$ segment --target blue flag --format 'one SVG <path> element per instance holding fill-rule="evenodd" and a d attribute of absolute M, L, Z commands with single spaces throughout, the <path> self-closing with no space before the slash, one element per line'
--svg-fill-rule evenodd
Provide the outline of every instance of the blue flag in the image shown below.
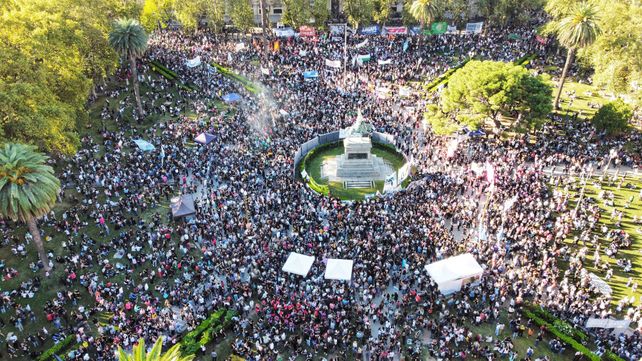
<path fill-rule="evenodd" d="M 407 38 L 404 43 L 403 46 L 403 52 L 406 52 L 409 46 L 409 38 Z"/>

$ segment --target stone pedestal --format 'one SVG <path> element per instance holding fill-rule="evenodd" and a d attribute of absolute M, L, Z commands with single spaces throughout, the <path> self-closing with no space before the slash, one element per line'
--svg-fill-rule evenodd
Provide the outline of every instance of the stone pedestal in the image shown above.
<path fill-rule="evenodd" d="M 336 162 L 336 174 L 333 180 L 348 181 L 368 181 L 381 180 L 385 179 L 387 167 L 382 159 L 371 154 L 372 145 L 370 137 L 349 137 L 344 139 L 344 154 L 337 157 Z"/>

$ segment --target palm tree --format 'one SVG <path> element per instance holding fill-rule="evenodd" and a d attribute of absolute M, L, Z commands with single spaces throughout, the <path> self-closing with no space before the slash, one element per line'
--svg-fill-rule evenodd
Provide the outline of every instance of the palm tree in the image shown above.
<path fill-rule="evenodd" d="M 32 236 L 45 271 L 49 271 L 50 267 L 37 224 L 37 219 L 48 213 L 55 203 L 60 189 L 60 182 L 55 176 L 52 168 L 44 162 L 49 158 L 36 151 L 34 146 L 9 143 L 0 148 L 0 217 L 22 222 L 27 224 L 29 231 Z"/>
<path fill-rule="evenodd" d="M 576 50 L 580 48 L 584 48 L 590 45 L 594 42 L 601 32 L 598 22 L 599 18 L 595 6 L 588 2 L 582 2 L 568 15 L 560 20 L 556 28 L 557 36 L 559 43 L 567 49 L 567 57 L 560 81 L 558 92 L 555 99 L 554 108 L 559 110 L 559 102 L 565 80 Z"/>
<path fill-rule="evenodd" d="M 175 345 L 163 354 L 162 351 L 162 338 L 159 338 L 154 345 L 149 353 L 146 352 L 144 340 L 140 339 L 137 345 L 133 347 L 132 353 L 130 354 L 125 353 L 119 346 L 118 351 L 118 357 L 119 361 L 191 361 L 195 357 L 192 355 L 186 356 L 182 356 L 179 349 L 180 345 L 178 344 Z"/>
<path fill-rule="evenodd" d="M 420 22 L 421 28 L 423 31 L 424 26 L 432 21 L 435 17 L 437 11 L 436 2 L 433 0 L 414 0 L 411 4 L 409 9 L 410 13 L 416 20 Z"/>
<path fill-rule="evenodd" d="M 109 35 L 108 40 L 111 47 L 122 56 L 125 60 L 129 60 L 131 75 L 132 73 L 134 91 L 137 105 L 139 117 L 144 115 L 139 92 L 138 76 L 136 66 L 136 59 L 143 55 L 147 48 L 148 37 L 143 27 L 135 19 L 118 19 L 114 24 L 113 28 Z"/>

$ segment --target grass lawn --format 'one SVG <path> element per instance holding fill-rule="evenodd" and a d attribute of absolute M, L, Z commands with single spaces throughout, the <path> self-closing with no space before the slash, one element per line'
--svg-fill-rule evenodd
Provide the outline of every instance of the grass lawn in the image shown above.
<path fill-rule="evenodd" d="M 641 287 L 634 293 L 631 288 L 626 286 L 629 276 L 642 287 L 642 225 L 633 223 L 633 216 L 642 217 L 642 201 L 639 197 L 642 186 L 642 176 L 635 177 L 628 175 L 618 190 L 618 182 L 623 179 L 623 175 L 618 177 L 618 181 L 612 182 L 606 178 L 602 180 L 598 177 L 593 177 L 585 189 L 585 201 L 592 198 L 602 211 L 598 228 L 595 233 L 599 237 L 601 262 L 607 261 L 613 270 L 613 276 L 608 282 L 613 291 L 613 303 L 615 304 L 624 297 L 635 296 L 636 300 L 635 304 L 638 305 L 642 291 Z M 620 249 L 614 257 L 629 259 L 633 266 L 631 272 L 625 273 L 622 267 L 617 266 L 615 258 L 606 256 L 605 251 L 611 243 L 600 230 L 601 225 L 605 225 L 610 229 L 615 229 L 616 219 L 611 220 L 611 212 L 615 208 L 623 212 L 621 228 L 629 234 L 632 240 L 630 248 Z M 591 245 L 586 253 L 587 259 L 584 265 L 587 269 L 604 279 L 606 272 L 594 268 L 594 258 L 595 246 Z M 614 207 L 608 205 L 597 197 L 600 191 L 599 186 L 602 190 L 614 192 Z M 569 202 L 569 209 L 575 207 L 580 187 L 569 188 L 569 192 L 572 197 Z M 628 209 L 623 208 L 625 204 L 631 196 L 635 199 Z M 577 249 L 583 245 L 575 245 L 573 239 L 568 239 L 566 243 Z M 636 189 L 628 189 L 625 185 L 630 182 Z M 579 180 L 575 180 L 575 184 L 579 185 Z"/>
<path fill-rule="evenodd" d="M 560 110 L 556 112 L 561 115 L 564 115 L 569 112 L 581 114 L 577 117 L 584 120 L 590 120 L 591 118 L 600 107 L 592 108 L 589 103 L 602 105 L 608 102 L 609 100 L 603 97 L 598 93 L 599 89 L 592 85 L 569 81 L 566 81 L 564 85 L 562 92 L 560 104 Z M 568 93 L 575 91 L 575 98 L 571 104 L 571 98 Z M 557 88 L 553 88 L 553 96 L 557 95 Z"/>
<path fill-rule="evenodd" d="M 331 182 L 321 177 L 321 167 L 324 161 L 344 153 L 344 149 L 342 143 L 337 143 L 337 146 L 326 148 L 314 153 L 307 162 L 306 172 L 320 185 L 328 185 L 331 194 L 343 200 L 364 200 L 366 195 L 374 194 L 378 191 L 383 193 L 384 181 L 375 181 L 375 188 L 351 188 L 347 189 L 343 188 L 342 182 Z M 404 163 L 404 159 L 401 154 L 393 152 L 391 148 L 374 143 L 372 149 L 372 154 L 382 158 L 397 171 Z"/>
<path fill-rule="evenodd" d="M 526 356 L 526 352 L 529 346 L 533 348 L 534 352 L 532 359 L 545 356 L 548 356 L 550 360 L 572 360 L 575 351 L 569 346 L 566 346 L 566 350 L 561 354 L 554 354 L 549 348 L 548 343 L 551 339 L 549 334 L 545 334 L 543 339 L 536 348 L 535 344 L 535 340 L 537 333 L 537 327 L 534 323 L 532 328 L 536 331 L 531 338 L 525 333 L 523 337 L 517 337 L 512 340 L 514 349 L 518 354 L 518 361 Z M 469 324 L 468 327 L 472 332 L 485 336 L 492 336 L 494 341 L 498 338 L 495 335 L 495 327 L 496 323 L 484 323 L 479 325 Z M 500 333 L 499 338 L 504 339 L 511 336 L 512 332 L 509 327 L 510 320 L 503 311 L 499 319 L 505 325 L 505 329 Z M 528 319 L 522 318 L 523 323 Z"/>
<path fill-rule="evenodd" d="M 76 280 L 70 288 L 61 281 L 67 277 L 64 264 L 56 263 L 49 278 L 41 272 L 34 272 L 29 269 L 29 264 L 38 260 L 34 245 L 26 245 L 26 256 L 17 256 L 11 253 L 10 246 L 0 247 L 0 258 L 5 264 L 5 269 L 13 268 L 19 272 L 17 276 L 10 279 L 0 278 L 0 292 L 18 290 L 23 282 L 29 282 L 35 277 L 40 277 L 41 285 L 31 298 L 15 297 L 16 302 L 24 306 L 29 305 L 36 315 L 36 321 L 25 321 L 23 333 L 17 330 L 8 318 L 15 313 L 10 311 L 0 315 L 6 326 L 2 326 L 2 333 L 14 332 L 21 341 L 26 334 L 34 334 L 45 327 L 52 334 L 57 332 L 52 323 L 46 320 L 44 309 L 46 303 L 55 299 L 58 292 L 78 290 L 80 297 L 77 305 L 68 304 L 64 306 L 68 315 L 80 306 L 92 307 L 96 304 L 93 296 Z M 95 242 L 94 249 L 103 244 L 109 244 L 112 238 L 117 237 L 118 233 L 111 225 L 109 236 L 102 234 L 100 229 L 95 224 L 96 220 L 92 219 L 81 213 L 78 217 L 88 224 L 80 228 L 78 233 L 68 236 L 43 222 L 39 222 L 39 226 L 44 233 L 44 245 L 46 250 L 51 252 L 56 256 L 71 256 L 80 252 L 81 235 L 85 234 Z M 172 116 L 160 117 L 149 117 L 139 124 L 133 121 L 117 123 L 113 120 L 100 121 L 100 113 L 104 107 L 106 98 L 101 97 L 89 106 L 89 123 L 83 128 L 81 136 L 90 136 L 97 145 L 97 151 L 92 155 L 98 160 L 105 154 L 100 133 L 103 128 L 112 131 L 137 129 L 139 133 L 149 129 L 151 125 L 172 120 Z M 64 212 L 77 204 L 84 196 L 70 188 L 66 190 L 64 199 L 53 208 L 56 216 L 59 220 Z M 138 214 L 137 218 L 149 221 L 156 214 L 161 215 L 164 224 L 169 209 L 168 202 L 158 198 L 156 207 L 150 207 L 145 211 Z M 123 272 L 109 279 L 102 276 L 100 267 L 95 265 L 81 270 L 80 274 L 96 272 L 101 280 L 123 283 L 124 277 Z M 10 232 L 19 242 L 23 242 L 27 230 L 24 225 L 9 223 Z M 110 98 L 109 108 L 117 111 L 122 100 L 130 94 L 123 91 L 118 97 Z M 122 263 L 126 268 L 130 267 L 128 259 L 124 258 L 118 260 L 111 257 L 116 250 L 110 250 L 110 264 Z M 54 345 L 50 339 L 42 347 L 38 348 L 38 354 Z M 139 272 L 133 272 L 130 276 L 137 284 L 141 282 Z M 141 94 L 155 90 L 147 87 L 146 83 L 141 83 Z M 227 105 L 219 101 L 215 106 L 221 111 L 227 109 Z M 138 265 L 137 270 L 153 268 L 151 264 Z M 178 97 L 178 91 L 172 86 L 167 91 Z M 106 202 L 106 196 L 102 194 L 97 198 L 100 203 Z M 229 354 L 223 344 L 219 353 L 225 355 Z M 0 353 L 0 359 L 5 360 L 6 354 L 4 347 Z M 130 152 L 131 144 L 126 144 L 123 152 Z M 131 105 L 125 109 L 124 114 L 131 114 Z M 60 161 L 55 167 L 60 170 L 59 166 L 66 164 Z M 96 314 L 100 322 L 104 322 L 101 315 Z M 32 358 L 19 358 L 15 360 L 27 360 Z M 97 332 L 94 326 L 89 332 Z M 193 114 L 187 114 L 188 118 L 193 118 Z M 63 327 L 69 325 L 62 320 Z M 127 295 L 129 291 L 125 286 L 125 292 Z M 70 325 L 76 325 L 72 319 Z M 126 226 L 125 231 L 131 229 Z M 150 73 L 153 78 L 156 74 Z"/>

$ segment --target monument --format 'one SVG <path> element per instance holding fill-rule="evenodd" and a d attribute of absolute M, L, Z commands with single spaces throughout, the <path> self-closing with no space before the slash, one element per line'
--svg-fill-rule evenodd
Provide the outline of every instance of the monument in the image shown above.
<path fill-rule="evenodd" d="M 359 110 L 357 119 L 353 125 L 343 131 L 344 139 L 343 138 L 344 153 L 328 160 L 322 165 L 322 175 L 332 181 L 336 181 L 343 182 L 345 188 L 374 188 L 374 181 L 384 180 L 386 176 L 394 172 L 393 168 L 381 158 L 371 154 L 372 144 L 370 136 L 373 130 L 372 126 L 364 121 L 360 111 Z"/>

